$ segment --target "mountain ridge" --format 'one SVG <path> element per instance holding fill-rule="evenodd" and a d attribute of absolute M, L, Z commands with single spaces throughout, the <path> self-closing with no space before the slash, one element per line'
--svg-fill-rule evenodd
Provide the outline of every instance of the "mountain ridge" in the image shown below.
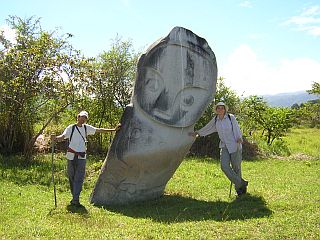
<path fill-rule="evenodd" d="M 295 103 L 301 105 L 299 104 L 304 103 L 312 100 L 319 99 L 320 97 L 314 94 L 309 94 L 308 92 L 304 91 L 299 91 L 295 92 L 291 92 L 275 94 L 271 95 L 272 94 L 265 95 L 261 95 L 263 98 L 268 104 L 269 105 L 273 107 L 290 107 L 295 104 Z"/>

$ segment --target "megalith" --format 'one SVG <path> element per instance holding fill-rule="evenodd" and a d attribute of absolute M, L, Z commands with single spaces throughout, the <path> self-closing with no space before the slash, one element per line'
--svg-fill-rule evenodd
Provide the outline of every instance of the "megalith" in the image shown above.
<path fill-rule="evenodd" d="M 211 101 L 216 91 L 217 69 L 215 56 L 205 39 L 198 36 L 191 31 L 181 27 L 174 27 L 168 36 L 157 41 L 149 47 L 145 53 L 141 55 L 138 62 L 136 79 L 130 105 L 126 107 L 121 120 L 122 127 L 115 135 L 95 186 L 90 199 L 91 203 L 98 205 L 115 205 L 157 198 L 163 194 L 166 185 L 177 169 L 193 143 L 193 138 L 187 134 L 193 130 L 194 125 Z"/>

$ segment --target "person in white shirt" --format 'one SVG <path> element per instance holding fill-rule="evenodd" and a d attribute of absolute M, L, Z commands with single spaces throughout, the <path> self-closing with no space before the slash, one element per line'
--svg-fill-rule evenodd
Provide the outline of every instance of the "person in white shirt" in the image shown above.
<path fill-rule="evenodd" d="M 245 194 L 247 190 L 248 181 L 242 179 L 241 167 L 242 157 L 242 134 L 238 123 L 234 115 L 227 113 L 228 107 L 223 102 L 219 102 L 215 107 L 215 111 L 217 115 L 205 126 L 199 130 L 188 134 L 193 137 L 206 136 L 214 132 L 218 132 L 220 140 L 219 146 L 220 150 L 220 156 L 221 168 L 229 180 L 235 185 L 235 189 L 238 196 Z"/>
<path fill-rule="evenodd" d="M 80 206 L 79 198 L 81 193 L 85 175 L 87 140 L 87 135 L 93 135 L 96 133 L 104 133 L 114 131 L 118 131 L 120 124 L 115 128 L 111 129 L 101 128 L 97 128 L 87 124 L 85 124 L 88 119 L 88 112 L 82 110 L 77 117 L 77 123 L 69 125 L 60 136 L 52 136 L 52 141 L 62 141 L 69 138 L 69 145 L 67 151 L 66 157 L 68 161 L 67 170 L 72 198 L 69 204 Z"/>

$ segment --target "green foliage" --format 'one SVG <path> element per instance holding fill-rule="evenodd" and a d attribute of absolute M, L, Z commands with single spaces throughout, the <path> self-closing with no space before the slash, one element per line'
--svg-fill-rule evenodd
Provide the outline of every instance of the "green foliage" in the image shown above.
<path fill-rule="evenodd" d="M 118 36 L 112 44 L 111 50 L 102 52 L 99 57 L 99 61 L 100 73 L 103 79 L 97 79 L 99 88 L 97 92 L 101 94 L 105 99 L 109 95 L 111 95 L 113 102 L 124 110 L 126 106 L 130 102 L 133 86 L 134 81 L 136 73 L 136 67 L 138 58 L 138 54 L 134 52 L 133 47 L 131 41 L 122 41 Z M 103 88 L 101 85 L 104 85 L 104 90 Z"/>
<path fill-rule="evenodd" d="M 36 20 L 32 17 L 25 20 L 18 17 L 10 17 L 7 22 L 16 33 L 16 43 L 9 42 L 1 32 L 0 43 L 5 47 L 0 53 L 0 84 L 1 88 L 0 97 L 0 153 L 7 154 L 19 152 L 23 152 L 28 159 L 31 159 L 32 150 L 35 140 L 52 120 L 78 98 L 77 94 L 81 88 L 81 83 L 85 81 L 83 71 L 87 61 L 81 57 L 79 52 L 74 50 L 68 42 L 70 35 L 59 36 L 54 32 L 49 32 L 42 30 L 39 20 Z M 43 126 L 35 133 L 35 126 L 38 122 Z"/>
<path fill-rule="evenodd" d="M 299 125 L 303 125 L 305 126 L 314 128 L 315 127 L 320 128 L 320 99 L 315 100 L 311 101 L 304 103 L 299 106 L 295 106 L 295 108 L 297 112 L 298 121 Z"/>
<path fill-rule="evenodd" d="M 91 64 L 90 69 L 91 76 L 88 87 L 88 91 L 81 101 L 82 109 L 87 109 L 90 113 L 89 123 L 97 127 L 106 127 L 108 128 L 115 127 L 119 122 L 124 109 L 130 102 L 135 75 L 138 56 L 139 55 L 134 52 L 131 41 L 123 41 L 117 37 L 112 44 L 111 49 L 100 54 L 98 58 Z M 99 134 L 91 137 L 89 148 L 95 152 L 101 152 L 106 150 L 111 140 L 111 134 L 103 135 Z"/>
<path fill-rule="evenodd" d="M 320 95 L 320 82 L 314 82 L 312 85 L 312 89 L 307 91 L 310 92 L 308 93 L 312 93 L 315 94 Z"/>
<path fill-rule="evenodd" d="M 262 97 L 255 96 L 251 96 L 251 97 L 243 99 L 241 103 L 241 109 L 240 118 L 241 128 L 244 134 L 244 135 L 251 136 L 257 131 L 261 129 L 261 128 L 260 124 L 255 123 L 261 119 L 260 115 L 265 112 L 268 107 L 266 102 L 264 101 Z"/>
<path fill-rule="evenodd" d="M 126 105 L 130 102 L 131 92 L 135 76 L 138 54 L 134 52 L 130 41 L 122 41 L 117 37 L 114 41 L 109 51 L 105 51 L 96 59 L 86 59 L 68 43 L 71 34 L 59 35 L 55 32 L 49 32 L 42 29 L 39 20 L 32 17 L 25 20 L 18 17 L 10 17 L 8 23 L 12 29 L 16 31 L 16 43 L 11 43 L 1 32 L 0 37 L 0 45 L 4 47 L 0 54 L 0 154 L 23 153 L 27 159 L 31 159 L 33 146 L 38 136 L 46 131 L 47 135 L 52 132 L 61 133 L 66 126 L 73 123 L 77 114 L 81 110 L 87 110 L 90 114 L 89 124 L 99 127 L 113 128 L 118 122 Z M 111 134 L 104 135 L 100 134 L 91 138 L 90 151 L 101 152 L 106 150 L 111 140 Z"/>
<path fill-rule="evenodd" d="M 299 107 L 298 103 L 291 107 L 294 108 L 298 110 L 300 124 L 310 127 L 315 127 L 320 128 L 320 98 L 316 100 L 309 101 L 306 103 L 302 103 Z M 315 94 L 320 96 L 320 83 L 315 81 L 312 85 L 312 89 L 307 91 L 307 92 L 311 94 Z"/>
<path fill-rule="evenodd" d="M 285 108 L 273 108 L 268 106 L 264 100 L 260 97 L 252 96 L 243 100 L 241 110 L 241 122 L 244 130 L 247 135 L 252 135 L 254 131 L 261 130 L 263 136 L 266 140 L 267 144 L 270 145 L 274 142 L 275 139 L 279 139 L 284 136 L 288 130 L 293 126 L 296 118 L 296 114 L 294 110 Z"/>
<path fill-rule="evenodd" d="M 282 139 L 278 139 L 274 140 L 273 144 L 267 144 L 267 142 L 262 139 L 256 138 L 255 137 L 255 142 L 256 142 L 259 148 L 260 154 L 262 158 L 280 156 L 290 156 L 291 154 L 291 152 L 286 141 Z"/>

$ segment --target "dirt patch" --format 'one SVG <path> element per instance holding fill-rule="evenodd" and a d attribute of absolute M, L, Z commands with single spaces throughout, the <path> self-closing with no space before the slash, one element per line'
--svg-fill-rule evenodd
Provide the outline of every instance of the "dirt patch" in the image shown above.
<path fill-rule="evenodd" d="M 296 153 L 294 154 L 293 154 L 289 156 L 274 156 L 273 158 L 281 160 L 307 160 L 305 161 L 312 160 L 320 160 L 320 159 L 306 154 L 304 153 Z"/>

